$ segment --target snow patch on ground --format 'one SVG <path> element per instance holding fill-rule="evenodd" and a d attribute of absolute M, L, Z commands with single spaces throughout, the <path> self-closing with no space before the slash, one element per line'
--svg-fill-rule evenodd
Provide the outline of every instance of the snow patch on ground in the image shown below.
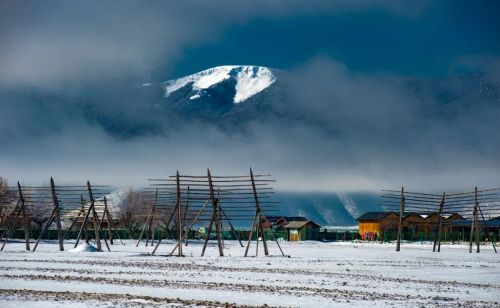
<path fill-rule="evenodd" d="M 98 250 L 97 248 L 85 242 L 85 243 L 78 245 L 77 247 L 70 250 L 68 252 L 72 253 L 85 252 L 97 252 Z"/>

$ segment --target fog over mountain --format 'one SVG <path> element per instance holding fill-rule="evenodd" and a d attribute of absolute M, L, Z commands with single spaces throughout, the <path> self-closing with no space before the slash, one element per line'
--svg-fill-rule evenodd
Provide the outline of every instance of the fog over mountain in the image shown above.
<path fill-rule="evenodd" d="M 137 173 L 145 178 L 160 170 L 171 173 L 178 168 L 194 172 L 210 166 L 216 170 L 240 172 L 250 165 L 262 170 L 272 170 L 283 189 L 331 191 L 356 191 L 398 186 L 403 183 L 420 188 L 432 187 L 428 180 L 442 181 L 441 187 L 459 188 L 476 183 L 486 185 L 497 179 L 497 156 L 489 155 L 500 150 L 496 138 L 500 108 L 499 84 L 484 74 L 468 74 L 439 78 L 407 78 L 392 76 L 372 76 L 353 73 L 331 59 L 317 58 L 303 67 L 290 71 L 268 69 L 273 80 L 236 104 L 238 78 L 229 75 L 203 88 L 196 87 L 191 80 L 166 93 L 173 81 L 139 84 L 130 86 L 113 84 L 76 93 L 64 94 L 27 88 L 1 92 L 4 108 L 0 137 L 7 142 L 3 153 L 9 163 L 1 168 L 6 171 L 27 170 L 33 182 L 33 174 L 50 174 L 56 170 L 87 164 L 88 176 L 104 172 L 98 178 L 113 184 L 141 184 Z M 117 166 L 129 175 L 115 176 Z M 465 178 L 456 179 L 459 174 L 468 174 Z"/>
<path fill-rule="evenodd" d="M 495 10 L 480 6 L 472 8 L 465 4 L 429 1 L 304 1 L 235 3 L 222 1 L 185 1 L 173 3 L 123 1 L 119 9 L 110 2 L 89 1 L 59 5 L 58 1 L 34 2 L 1 1 L 0 15 L 0 176 L 27 184 L 46 182 L 51 175 L 60 182 L 77 183 L 87 180 L 122 187 L 144 187 L 147 178 L 167 176 L 179 170 L 187 174 L 204 173 L 208 166 L 214 174 L 246 174 L 250 165 L 256 172 L 271 173 L 277 181 L 275 186 L 289 213 L 302 212 L 324 224 L 351 224 L 355 216 L 368 208 L 377 209 L 375 195 L 383 188 L 409 187 L 414 190 L 436 191 L 498 186 L 500 182 L 500 108 L 499 49 Z"/>

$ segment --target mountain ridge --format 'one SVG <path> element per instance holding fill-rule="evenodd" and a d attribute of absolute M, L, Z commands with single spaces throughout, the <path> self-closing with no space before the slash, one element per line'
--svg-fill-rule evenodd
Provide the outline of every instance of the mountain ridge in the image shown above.
<path fill-rule="evenodd" d="M 263 66 L 247 65 L 224 65 L 210 68 L 193 74 L 159 83 L 165 89 L 164 97 L 167 98 L 172 94 L 186 87 L 188 87 L 190 93 L 189 100 L 194 101 L 199 99 L 205 95 L 210 95 L 207 90 L 220 84 L 230 82 L 234 88 L 233 104 L 237 104 L 242 103 L 270 86 L 276 81 L 276 77 L 271 69 Z M 150 86 L 152 83 L 147 83 L 142 86 Z"/>

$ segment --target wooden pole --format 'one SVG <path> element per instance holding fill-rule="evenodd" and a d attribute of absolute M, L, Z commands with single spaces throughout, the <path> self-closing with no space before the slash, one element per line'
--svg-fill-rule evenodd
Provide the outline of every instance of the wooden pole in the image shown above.
<path fill-rule="evenodd" d="M 261 232 L 262 239 L 264 248 L 265 255 L 267 256 L 269 255 L 267 243 L 266 237 L 263 226 L 262 212 L 261 214 L 261 219 L 259 221 Z"/>
<path fill-rule="evenodd" d="M 477 205 L 479 212 L 481 215 L 484 226 L 483 230 L 485 229 L 488 231 L 489 231 L 489 228 L 487 226 L 486 221 L 480 206 L 479 203 Z M 493 248 L 495 253 L 497 253 L 497 250 L 495 246 L 494 240 L 495 236 L 494 232 L 491 232 L 491 236 L 490 236 L 490 232 L 484 232 L 490 237 L 491 242 Z"/>
<path fill-rule="evenodd" d="M 177 169 L 176 176 L 176 201 L 178 228 L 178 245 L 179 243 L 178 252 L 178 256 L 181 257 L 183 256 L 182 249 L 182 223 L 181 202 L 181 197 L 180 182 L 179 173 Z"/>
<path fill-rule="evenodd" d="M 225 247 L 225 246 L 223 234 L 224 229 L 223 228 L 223 224 L 222 215 L 221 206 L 219 202 L 216 203 L 218 203 L 217 212 L 217 221 L 219 225 L 219 229 L 221 234 L 221 244 L 224 249 Z M 220 187 L 217 187 L 217 201 L 221 200 L 220 199 Z"/>
<path fill-rule="evenodd" d="M 438 242 L 438 250 L 436 251 L 440 252 L 441 242 L 441 236 L 443 223 L 442 219 L 441 217 L 440 225 L 439 224 Z M 443 192 L 442 201 L 442 205 L 440 213 L 440 218 L 441 216 L 442 217 L 444 213 L 445 199 L 445 192 Z M 445 234 L 445 242 L 446 240 L 446 232 Z"/>
<path fill-rule="evenodd" d="M 0 247 L 0 251 L 4 251 L 3 250 L 6 244 L 12 233 L 13 232 L 14 232 L 18 223 L 19 216 L 21 212 L 21 207 L 19 206 L 15 216 L 13 216 L 11 220 L 10 227 L 6 230 L 5 235 L 4 241 L 1 248 Z"/>
<path fill-rule="evenodd" d="M 217 214 L 216 205 L 211 178 L 210 171 L 207 169 L 209 184 L 210 200 L 212 204 L 212 213 L 211 218 L 207 232 L 202 250 L 202 252 L 201 256 L 203 257 L 207 246 L 214 221 L 218 218 L 216 216 Z M 219 247 L 219 250 L 221 250 L 221 247 Z"/>
<path fill-rule="evenodd" d="M 3 251 L 4 248 L 8 239 L 9 238 L 13 228 L 15 228 L 21 209 L 20 202 L 20 198 L 18 198 L 16 205 L 13 210 L 11 214 L 9 215 L 8 220 L 6 227 L 6 230 L 4 231 L 5 237 L 4 241 L 1 248 L 0 247 L 0 251 Z"/>
<path fill-rule="evenodd" d="M 18 198 L 15 206 L 13 210 L 9 213 L 8 214 L 5 219 L 5 228 L 2 232 L 2 239 L 5 233 L 5 237 L 7 237 L 7 235 L 8 231 L 12 228 L 12 224 L 13 226 L 15 220 L 17 220 L 17 216 L 15 215 L 20 215 L 17 213 L 20 213 L 20 199 Z"/>
<path fill-rule="evenodd" d="M 103 230 L 102 226 L 101 221 L 98 216 L 96 211 L 95 210 L 95 205 L 94 203 L 93 212 L 93 222 L 94 228 L 97 223 L 97 231 L 99 235 L 99 242 L 100 244 L 101 232 L 102 234 L 102 238 L 104 241 L 108 251 L 110 251 L 110 248 Z M 103 216 L 104 218 L 104 215 Z"/>
<path fill-rule="evenodd" d="M 223 250 L 223 246 L 221 238 L 221 224 L 219 207 L 219 203 L 218 199 L 215 199 L 214 211 L 216 220 L 216 234 L 217 242 L 219 253 L 220 256 L 224 256 Z"/>
<path fill-rule="evenodd" d="M 113 229 L 114 231 L 121 243 L 123 246 L 123 242 L 121 238 L 117 229 L 117 227 L 108 209 L 107 214 L 107 216 L 111 223 L 113 227 Z"/>
<path fill-rule="evenodd" d="M 190 192 L 190 188 L 189 185 L 187 189 L 186 206 L 185 204 L 184 218 L 183 218 L 185 223 L 187 224 L 187 214 L 189 207 L 189 200 Z M 188 240 L 190 228 L 186 230 L 186 228 L 185 226 L 184 232 L 187 232 L 188 234 L 185 238 L 185 246 L 188 246 Z"/>
<path fill-rule="evenodd" d="M 160 244 L 162 240 L 162 238 L 167 234 L 165 233 L 169 233 L 169 229 L 168 228 L 176 212 L 174 209 L 171 214 L 169 220 L 166 222 L 162 232 L 154 249 L 152 252 L 152 255 L 154 255 Z"/>
<path fill-rule="evenodd" d="M 102 218 L 102 220 L 101 221 L 99 218 L 96 211 L 95 210 L 95 205 L 94 207 L 94 218 L 97 223 L 100 236 L 102 235 L 102 238 L 104 241 L 108 250 L 109 251 L 110 251 L 110 247 L 107 241 L 106 235 L 103 230 L 102 223 L 102 221 L 103 221 L 105 216 L 107 217 L 111 217 L 106 213 L 105 209 Z M 104 196 L 103 198 L 105 198 Z"/>
<path fill-rule="evenodd" d="M 21 211 L 23 218 L 23 226 L 25 237 L 26 250 L 28 251 L 30 250 L 29 235 L 29 226 L 27 217 L 26 212 L 25 201 L 23 195 L 22 189 L 20 184 L 18 181 L 18 187 L 19 195 L 21 202 Z"/>
<path fill-rule="evenodd" d="M 89 199 L 91 203 L 89 210 L 91 210 L 92 211 L 93 219 L 92 219 L 97 249 L 102 252 L 102 249 L 100 239 L 99 229 L 97 219 L 97 215 L 95 211 L 95 201 L 93 197 L 92 190 L 91 186 L 89 181 L 87 181 L 87 185 L 89 197 Z"/>
<path fill-rule="evenodd" d="M 229 218 L 223 210 L 222 207 L 219 207 L 226 220 L 227 220 L 230 227 L 234 236 L 235 236 L 239 243 L 241 247 L 245 247 L 244 246 L 241 241 L 241 240 L 238 235 Z"/>
<path fill-rule="evenodd" d="M 66 235 L 70 232 L 76 223 L 77 223 L 78 219 L 82 213 L 85 213 L 83 202 L 83 198 L 81 195 L 81 208 L 75 219 L 72 222 L 69 228 L 64 232 L 63 236 L 63 240 L 66 239 Z"/>
<path fill-rule="evenodd" d="M 154 215 L 152 219 L 153 223 L 151 226 L 151 246 L 154 246 L 155 237 L 156 233 L 156 223 L 154 221 Z"/>
<path fill-rule="evenodd" d="M 146 244 L 146 248 L 148 246 L 150 238 L 151 238 L 151 246 L 154 246 L 154 235 L 155 231 L 153 226 L 154 222 L 154 218 L 157 201 L 158 191 L 158 187 L 155 192 L 155 197 L 150 210 L 146 219 L 146 221 L 144 225 L 138 240 L 136 247 L 138 247 L 139 244 L 141 240 L 146 227 L 147 226 Z"/>
<path fill-rule="evenodd" d="M 101 222 L 95 210 L 95 206 L 94 206 L 93 210 L 93 214 L 94 228 L 96 224 L 97 225 L 97 229 L 99 236 L 99 241 L 100 243 L 101 234 L 102 232 L 102 239 L 103 239 L 108 250 L 109 251 L 110 251 L 110 247 L 109 246 L 105 235 L 101 226 Z"/>
<path fill-rule="evenodd" d="M 155 196 L 153 205 L 153 209 L 151 218 L 149 228 L 151 235 L 151 246 L 154 246 L 154 241 L 156 228 L 156 224 L 154 220 L 155 215 L 156 211 L 157 202 L 158 194 L 158 187 L 155 192 Z"/>
<path fill-rule="evenodd" d="M 222 245 L 221 237 L 220 218 L 218 213 L 219 211 L 219 199 L 215 198 L 214 187 L 212 181 L 212 176 L 210 173 L 210 169 L 207 169 L 208 186 L 210 193 L 210 199 L 212 202 L 213 213 L 212 214 L 212 219 L 210 222 L 210 226 L 209 228 L 211 232 L 213 222 L 215 225 L 215 229 L 217 241 L 217 245 L 219 249 L 219 256 L 224 257 L 224 251 Z M 203 253 L 205 252 L 206 244 L 208 243 L 208 239 L 210 235 L 210 231 L 207 235 L 207 239 L 203 247 Z"/>
<path fill-rule="evenodd" d="M 137 247 L 138 247 L 142 239 L 143 235 L 145 231 L 153 211 L 153 207 L 151 207 L 151 208 L 146 219 L 146 222 L 144 224 L 138 240 L 136 246 Z"/>
<path fill-rule="evenodd" d="M 478 206 L 479 204 L 477 200 L 478 198 L 477 193 L 478 195 L 477 187 L 475 187 L 475 197 L 474 195 L 475 203 L 475 209 L 476 207 L 475 215 L 474 220 L 475 218 L 475 223 L 476 231 L 475 229 L 476 247 L 477 247 L 476 252 L 479 253 L 480 251 L 480 228 L 481 228 L 479 224 L 479 213 Z"/>
<path fill-rule="evenodd" d="M 257 212 L 256 212 L 249 235 L 249 236 L 245 251 L 245 255 L 243 256 L 247 257 L 251 242 L 253 235 L 253 231 L 255 227 L 256 221 L 258 217 L 258 216 Z"/>
<path fill-rule="evenodd" d="M 400 214 L 398 228 L 397 238 L 396 251 L 400 251 L 401 243 L 402 224 L 403 220 L 405 204 L 404 189 L 402 186 L 401 191 L 400 211 Z"/>
<path fill-rule="evenodd" d="M 194 224 L 195 224 L 199 217 L 203 212 L 210 201 L 211 200 L 207 200 L 194 219 L 191 223 L 188 229 L 189 230 L 191 229 Z M 177 243 L 177 244 L 171 252 L 170 255 L 174 255 L 173 254 L 178 247 L 179 245 L 179 243 Z M 189 231 L 184 233 L 183 238 L 186 239 Z"/>
<path fill-rule="evenodd" d="M 51 177 L 50 181 L 51 185 L 51 190 L 55 211 L 55 219 L 57 230 L 59 246 L 59 251 L 64 251 L 64 247 L 62 231 L 61 222 L 60 212 L 60 208 L 56 192 L 54 181 L 52 177 Z"/>
<path fill-rule="evenodd" d="M 54 221 L 55 219 L 55 213 L 57 209 L 55 208 L 54 208 L 46 223 L 42 229 L 36 242 L 33 248 L 33 252 L 35 252 L 38 245 L 44 233 Z"/>
<path fill-rule="evenodd" d="M 442 222 L 442 218 L 444 205 L 445 199 L 445 193 L 443 192 L 439 208 L 436 226 L 433 248 L 433 252 L 435 252 L 437 247 L 437 251 L 440 252 L 440 245 Z"/>
<path fill-rule="evenodd" d="M 256 208 L 259 215 L 258 225 L 262 238 L 263 245 L 265 254 L 267 257 L 269 254 L 267 244 L 264 231 L 262 224 L 262 213 L 258 196 L 254 177 L 252 169 L 250 167 L 250 174 L 252 186 L 253 193 L 255 201 Z M 258 244 L 258 236 L 257 238 L 257 246 Z"/>
<path fill-rule="evenodd" d="M 261 211 L 264 217 L 264 220 L 269 228 L 271 234 L 273 238 L 273 239 L 277 245 L 283 257 L 285 255 L 279 243 L 276 238 L 272 229 L 270 226 L 271 226 L 270 222 L 267 220 L 267 216 L 265 214 L 263 209 L 261 207 Z"/>
<path fill-rule="evenodd" d="M 258 256 L 259 241 L 260 233 L 260 222 L 262 218 L 261 217 L 260 213 L 259 212 L 257 220 L 256 233 L 256 256 Z"/>
<path fill-rule="evenodd" d="M 217 218 L 219 222 L 219 226 L 221 237 L 221 243 L 223 248 L 225 248 L 224 235 L 224 226 L 222 216 L 220 203 L 218 203 L 217 214 Z M 219 200 L 218 198 L 217 200 Z"/>
<path fill-rule="evenodd" d="M 469 249 L 469 253 L 472 253 L 473 240 L 475 227 L 476 221 L 476 217 L 477 205 L 476 201 L 477 195 L 477 186 L 475 189 L 475 198 L 473 207 L 472 218 L 471 229 L 470 234 Z"/>
<path fill-rule="evenodd" d="M 113 240 L 112 229 L 111 220 L 107 205 L 107 200 L 106 196 L 103 197 L 104 205 L 104 209 L 103 218 L 105 214 L 106 216 L 106 220 L 108 227 L 108 234 L 109 240 L 111 245 L 113 245 Z M 101 220 L 104 221 L 104 218 Z"/>
<path fill-rule="evenodd" d="M 75 243 L 74 248 L 76 248 L 77 247 L 83 233 L 85 230 L 85 238 L 86 242 L 88 242 L 88 238 L 86 234 L 87 232 L 86 233 L 88 219 L 92 210 L 94 204 L 93 200 L 91 200 L 89 208 L 86 213 L 84 220 L 82 224 L 78 235 Z M 83 201 L 83 198 L 80 199 Z"/>
<path fill-rule="evenodd" d="M 207 232 L 204 243 L 202 250 L 201 256 L 203 257 L 209 240 L 210 235 L 215 218 L 214 215 L 217 213 L 214 211 L 212 211 L 212 215 L 211 218 Z"/>
<path fill-rule="evenodd" d="M 147 217 L 145 225 L 147 227 L 146 236 L 146 241 L 145 246 L 148 247 L 149 245 L 151 234 L 151 226 L 149 222 L 150 221 L 149 217 Z"/>
<path fill-rule="evenodd" d="M 84 227 L 84 234 L 82 235 L 82 239 L 84 239 L 88 244 L 89 239 L 88 228 L 88 221 L 85 221 L 83 225 Z M 85 205 L 84 203 L 83 194 L 81 194 L 81 198 L 82 210 L 84 214 L 85 212 Z M 89 206 L 90 208 L 90 205 Z"/>

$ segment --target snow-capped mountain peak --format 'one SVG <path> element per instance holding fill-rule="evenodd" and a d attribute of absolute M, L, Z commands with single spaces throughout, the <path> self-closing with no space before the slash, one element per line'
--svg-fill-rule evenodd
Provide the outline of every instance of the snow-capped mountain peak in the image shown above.
<path fill-rule="evenodd" d="M 262 91 L 271 85 L 276 81 L 276 77 L 269 68 L 257 66 L 233 65 L 221 66 L 212 68 L 190 75 L 173 80 L 168 81 L 163 83 L 166 97 L 175 92 L 189 85 L 194 94 L 190 96 L 190 100 L 194 100 L 198 99 L 204 95 L 205 90 L 227 80 L 233 79 L 235 83 L 235 93 L 233 99 L 233 103 L 237 104 L 243 102 L 252 96 Z"/>

